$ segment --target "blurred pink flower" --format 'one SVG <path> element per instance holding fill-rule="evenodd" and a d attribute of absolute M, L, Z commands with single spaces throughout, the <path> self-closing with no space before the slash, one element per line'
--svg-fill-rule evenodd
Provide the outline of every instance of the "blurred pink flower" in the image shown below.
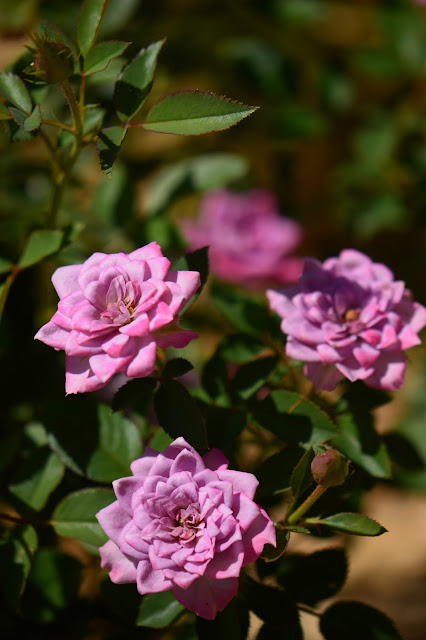
<path fill-rule="evenodd" d="M 196 221 L 181 220 L 182 230 L 192 250 L 209 245 L 210 270 L 222 279 L 249 286 L 256 286 L 264 284 L 295 282 L 299 276 L 302 268 L 302 259 L 288 256 L 300 243 L 303 235 L 302 228 L 298 223 L 280 215 L 275 195 L 268 190 L 259 189 L 241 193 L 235 193 L 228 190 L 211 191 L 202 200 L 199 217 Z"/>
<path fill-rule="evenodd" d="M 338 381 L 346 376 L 350 381 L 363 380 L 368 386 L 393 391 L 402 386 L 406 365 L 404 351 L 421 342 L 417 334 L 426 324 L 426 309 L 420 304 L 413 301 L 411 293 L 401 281 L 395 281 L 392 273 L 385 265 L 373 262 L 369 257 L 355 250 L 348 249 L 342 251 L 338 257 L 328 259 L 322 264 L 313 258 L 306 258 L 299 284 L 279 291 L 270 290 L 266 293 L 271 307 L 282 318 L 281 329 L 287 335 L 286 352 L 289 357 L 306 362 L 305 374 L 315 385 L 317 389 L 333 389 Z"/>
<path fill-rule="evenodd" d="M 162 255 L 161 248 L 155 241 L 127 255 L 123 253 L 112 254 L 96 253 L 82 264 L 57 268 L 51 279 L 60 298 L 57 311 L 49 322 L 40 329 L 34 337 L 58 350 L 64 350 L 66 354 L 66 393 L 73 393 L 94 391 L 106 385 L 115 374 L 121 373 L 130 378 L 149 376 L 154 369 L 157 347 L 184 347 L 197 336 L 196 332 L 179 329 L 178 324 L 178 314 L 200 285 L 199 273 L 192 271 L 169 271 L 170 261 Z"/>
<path fill-rule="evenodd" d="M 108 569 L 111 580 L 118 584 L 135 582 L 140 594 L 154 593 L 171 590 L 178 601 L 201 617 L 211 619 L 228 604 L 237 591 L 241 567 L 257 560 L 266 543 L 276 545 L 275 527 L 266 513 L 252 501 L 258 482 L 253 474 L 228 469 L 228 462 L 219 450 L 213 449 L 202 458 L 181 436 L 161 453 L 148 449 L 143 457 L 133 462 L 131 466 L 133 476 L 116 480 L 113 485 L 117 500 L 99 512 L 97 518 L 110 540 L 100 548 L 101 566 Z"/>

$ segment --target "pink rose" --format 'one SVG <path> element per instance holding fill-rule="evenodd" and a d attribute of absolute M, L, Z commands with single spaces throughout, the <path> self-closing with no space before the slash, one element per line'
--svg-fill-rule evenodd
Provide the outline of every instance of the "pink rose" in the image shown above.
<path fill-rule="evenodd" d="M 178 601 L 201 617 L 211 619 L 228 604 L 237 591 L 241 568 L 257 559 L 266 543 L 276 545 L 275 527 L 266 513 L 252 501 L 258 482 L 253 474 L 228 469 L 228 462 L 219 450 L 213 449 L 202 458 L 181 436 L 161 453 L 148 449 L 143 457 L 133 462 L 131 466 L 134 476 L 116 480 L 113 485 L 117 500 L 99 512 L 97 518 L 110 540 L 100 548 L 101 566 L 108 569 L 111 580 L 118 584 L 135 582 L 140 594 L 154 593 L 171 590 Z"/>
<path fill-rule="evenodd" d="M 289 357 L 306 362 L 305 375 L 314 382 L 317 389 L 333 389 L 339 379 L 346 377 L 351 381 L 362 380 L 369 386 L 394 391 L 402 385 L 406 366 L 405 350 L 421 342 L 417 334 L 426 324 L 426 309 L 420 304 L 413 301 L 411 293 L 401 281 L 395 281 L 392 273 L 384 264 L 374 263 L 369 257 L 357 251 L 348 249 L 342 251 L 338 257 L 328 259 L 322 264 L 313 258 L 307 258 L 298 285 L 279 291 L 269 290 L 267 294 L 271 308 L 282 317 L 281 329 L 287 335 L 286 352 Z"/>
<path fill-rule="evenodd" d="M 155 241 L 127 255 L 123 253 L 112 254 L 96 253 L 82 264 L 57 268 L 51 279 L 60 298 L 57 311 L 49 322 L 40 329 L 34 337 L 58 350 L 64 350 L 66 354 L 66 393 L 73 393 L 94 391 L 106 385 L 115 374 L 121 373 L 130 378 L 149 376 L 154 369 L 157 347 L 184 347 L 197 336 L 196 332 L 179 329 L 178 324 L 178 314 L 200 285 L 199 273 L 192 271 L 169 271 L 170 261 L 162 255 L 161 248 Z"/>
<path fill-rule="evenodd" d="M 192 250 L 208 245 L 211 271 L 224 280 L 251 286 L 261 285 L 265 283 L 284 283 L 296 281 L 302 270 L 302 259 L 287 256 L 300 244 L 302 237 L 302 228 L 298 223 L 280 215 L 276 199 L 272 193 L 266 190 L 259 189 L 240 194 L 225 190 L 214 191 L 207 194 L 202 201 L 198 221 L 181 220 L 181 226 Z"/>

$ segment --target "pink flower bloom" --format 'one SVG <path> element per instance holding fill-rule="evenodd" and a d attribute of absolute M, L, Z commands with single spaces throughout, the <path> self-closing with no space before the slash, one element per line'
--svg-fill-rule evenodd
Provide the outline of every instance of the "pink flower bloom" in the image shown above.
<path fill-rule="evenodd" d="M 421 342 L 417 334 L 426 325 L 426 309 L 420 304 L 413 301 L 411 293 L 401 281 L 395 281 L 392 273 L 385 265 L 372 262 L 370 258 L 357 251 L 348 249 L 342 251 L 338 257 L 326 260 L 323 264 L 312 258 L 306 258 L 303 272 L 298 285 L 279 291 L 270 290 L 266 293 L 271 307 L 283 319 L 281 325 L 282 331 L 287 334 L 286 352 L 289 357 L 305 361 L 305 375 L 320 389 L 333 389 L 338 381 L 346 376 L 350 381 L 363 380 L 368 386 L 394 391 L 402 385 L 406 365 L 405 350 Z"/>
<path fill-rule="evenodd" d="M 200 285 L 199 273 L 192 271 L 169 271 L 170 261 L 162 255 L 161 248 L 155 241 L 127 255 L 123 253 L 112 254 L 96 253 L 82 264 L 61 267 L 52 275 L 52 281 L 60 298 L 57 311 L 49 322 L 40 329 L 34 337 L 58 350 L 64 350 L 66 354 L 66 393 L 73 393 L 94 391 L 104 386 L 115 374 L 122 373 L 131 379 L 151 375 L 155 365 L 156 347 L 184 347 L 198 335 L 194 332 L 180 329 L 177 324 L 178 314 Z"/>
<path fill-rule="evenodd" d="M 203 618 L 211 619 L 228 604 L 236 592 L 241 568 L 258 558 L 266 543 L 276 544 L 275 528 L 266 513 L 252 501 L 258 482 L 253 474 L 228 469 L 228 462 L 219 450 L 213 449 L 202 458 L 181 436 L 161 453 L 148 449 L 143 457 L 133 462 L 131 466 L 134 476 L 116 480 L 113 485 L 117 500 L 97 514 L 98 521 L 110 539 L 100 550 L 102 568 L 108 568 L 111 580 L 118 584 L 135 582 L 140 594 L 154 593 L 171 590 L 179 602 Z"/>
<path fill-rule="evenodd" d="M 302 270 L 302 259 L 287 256 L 300 244 L 302 237 L 302 228 L 298 223 L 280 215 L 277 202 L 273 194 L 266 190 L 259 189 L 240 194 L 225 190 L 214 191 L 207 194 L 202 201 L 199 218 L 196 222 L 181 220 L 181 226 L 192 250 L 208 245 L 211 270 L 219 277 L 225 280 L 246 285 L 254 286 L 263 284 L 296 282 Z"/>

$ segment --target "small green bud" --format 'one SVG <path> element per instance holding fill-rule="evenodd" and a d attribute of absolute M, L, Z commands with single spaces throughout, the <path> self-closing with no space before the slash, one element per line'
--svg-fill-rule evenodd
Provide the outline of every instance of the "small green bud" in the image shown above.
<path fill-rule="evenodd" d="M 33 61 L 27 71 L 38 79 L 49 84 L 56 84 L 66 81 L 74 72 L 74 60 L 72 52 L 68 46 L 64 43 L 55 41 L 48 38 L 42 37 L 37 34 L 32 38 L 35 46 L 30 48 L 33 54 Z"/>
<path fill-rule="evenodd" d="M 337 450 L 329 449 L 315 456 L 311 464 L 311 470 L 314 481 L 325 488 L 342 485 L 349 474 L 349 461 L 341 454 Z"/>

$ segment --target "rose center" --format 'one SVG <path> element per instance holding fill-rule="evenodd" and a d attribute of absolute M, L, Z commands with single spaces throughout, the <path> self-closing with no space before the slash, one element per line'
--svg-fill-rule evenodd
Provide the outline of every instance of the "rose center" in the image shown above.
<path fill-rule="evenodd" d="M 134 304 L 132 300 L 126 298 L 122 301 L 114 302 L 110 302 L 107 307 L 107 308 L 101 315 L 102 318 L 109 323 L 118 324 L 122 325 L 127 324 L 133 321 L 134 308 L 132 305 Z"/>
<path fill-rule="evenodd" d="M 358 310 L 354 309 L 348 309 L 344 314 L 344 321 L 347 322 L 351 322 L 356 321 L 359 317 L 360 313 Z"/>

